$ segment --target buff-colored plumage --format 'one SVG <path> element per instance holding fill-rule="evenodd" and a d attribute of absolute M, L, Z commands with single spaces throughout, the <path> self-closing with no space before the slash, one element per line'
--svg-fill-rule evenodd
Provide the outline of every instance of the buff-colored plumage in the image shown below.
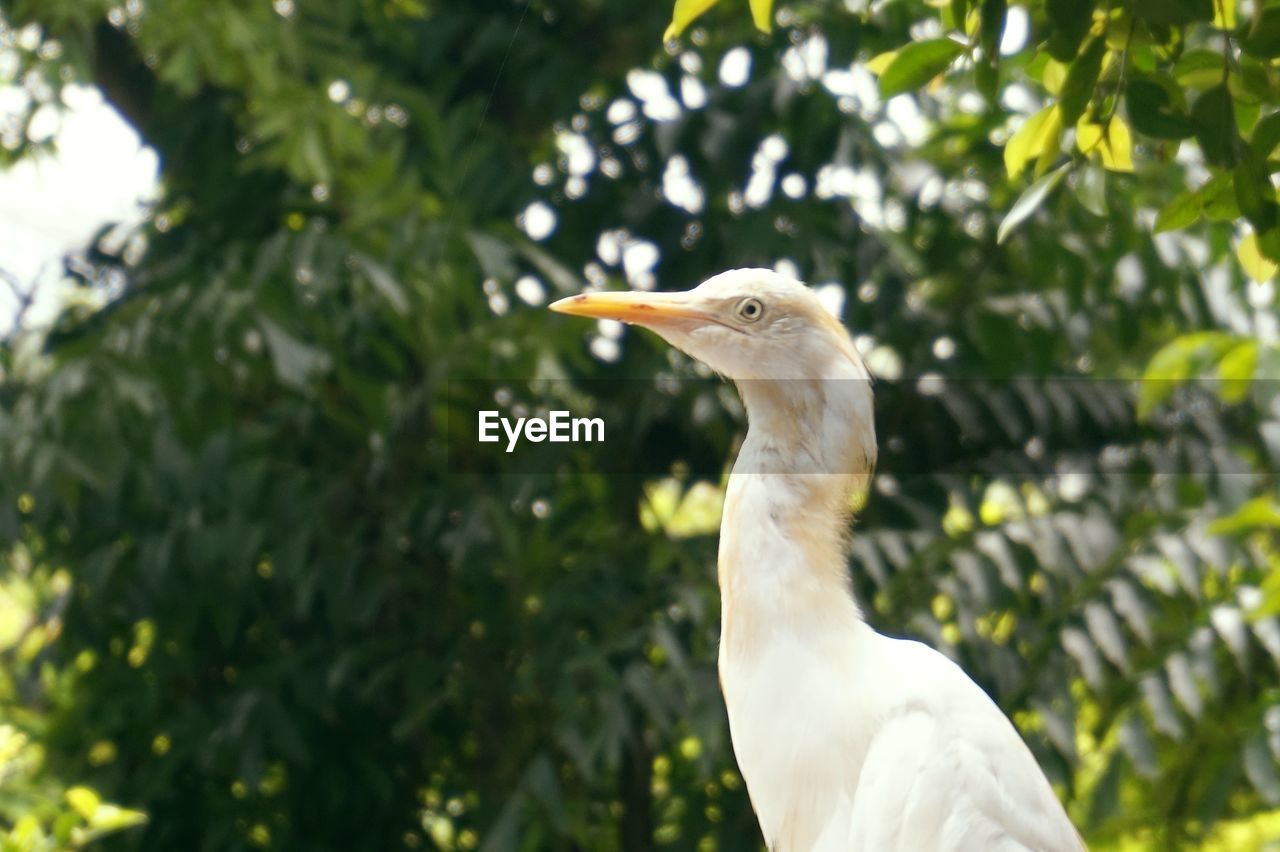
<path fill-rule="evenodd" d="M 747 409 L 750 427 L 730 477 L 721 529 L 718 577 L 723 602 L 719 667 L 736 757 L 771 852 L 1079 852 L 1084 846 L 1026 745 L 995 703 L 951 660 L 921 643 L 884 637 L 864 622 L 846 576 L 847 509 L 854 489 L 867 485 L 876 454 L 870 376 L 844 328 L 804 285 L 770 271 L 745 269 L 719 274 L 688 293 L 590 293 L 557 302 L 556 311 L 642 324 L 737 384 Z"/>

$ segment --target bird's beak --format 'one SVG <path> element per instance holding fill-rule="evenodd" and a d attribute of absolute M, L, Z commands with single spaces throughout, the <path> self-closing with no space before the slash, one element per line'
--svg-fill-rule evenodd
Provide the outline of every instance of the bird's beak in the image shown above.
<path fill-rule="evenodd" d="M 610 319 L 647 326 L 661 325 L 666 321 L 691 320 L 697 322 L 716 322 L 715 317 L 700 307 L 689 293 L 662 293 L 631 291 L 602 291 L 585 293 L 562 299 L 548 306 L 553 311 L 578 316 L 601 319 Z"/>

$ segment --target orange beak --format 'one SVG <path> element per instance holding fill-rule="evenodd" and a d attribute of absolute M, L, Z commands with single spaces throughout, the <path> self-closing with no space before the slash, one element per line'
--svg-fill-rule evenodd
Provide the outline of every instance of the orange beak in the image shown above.
<path fill-rule="evenodd" d="M 601 319 L 610 319 L 647 326 L 660 325 L 667 320 L 692 320 L 700 322 L 717 322 L 715 317 L 697 306 L 688 293 L 660 293 L 633 291 L 601 291 L 585 293 L 562 299 L 553 303 L 548 307 L 553 311 L 578 316 Z"/>

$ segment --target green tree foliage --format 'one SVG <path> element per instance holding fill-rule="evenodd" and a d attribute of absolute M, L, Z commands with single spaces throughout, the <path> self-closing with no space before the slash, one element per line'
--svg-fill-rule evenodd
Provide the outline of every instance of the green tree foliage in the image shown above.
<path fill-rule="evenodd" d="M 61 634 L 61 609 L 71 583 L 67 570 L 52 570 L 39 560 L 43 549 L 38 539 L 20 542 L 0 558 L 5 570 L 0 586 L 0 668 L 0 821 L 0 849 L 17 852 L 44 852 L 82 846 L 112 833 L 143 824 L 146 814 L 104 802 L 96 791 L 82 785 L 70 786 L 45 769 L 46 755 L 40 741 L 47 732 L 42 708 L 46 700 L 66 700 L 77 670 L 92 665 L 92 652 L 86 651 L 71 665 L 58 669 L 45 655 Z M 97 757 L 106 756 L 106 746 L 98 745 Z"/>
<path fill-rule="evenodd" d="M 778 264 L 844 298 L 844 315 L 877 374 L 881 470 L 856 532 L 851 575 L 871 620 L 888 633 L 921 637 L 958 659 L 1014 718 L 1096 848 L 1248 848 L 1277 833 L 1280 627 L 1275 503 L 1277 358 L 1269 222 L 1268 153 L 1275 98 L 1266 4 L 1207 17 L 1198 3 L 1117 3 L 1098 18 L 1086 4 L 834 4 L 750 5 L 756 20 L 726 15 L 660 48 L 669 9 L 599 0 L 305 2 L 9 0 L 4 17 L 38 39 L 0 32 L 25 84 L 56 101 L 62 80 L 93 81 L 161 156 L 163 190 L 135 253 L 99 244 L 76 270 L 85 294 L 124 279 L 123 291 L 0 344 L 0 538 L 41 544 L 40 562 L 66 570 L 58 637 L 43 653 L 66 685 L 23 696 L 50 772 L 148 814 L 148 823 L 108 839 L 122 848 L 743 849 L 759 838 L 731 753 L 715 675 L 714 516 L 722 465 L 743 425 L 731 395 L 644 338 L 548 316 L 541 303 L 589 284 L 685 287 L 724 267 Z M 466 430 L 495 397 L 535 409 L 553 404 L 603 416 L 614 431 L 606 448 L 583 444 L 540 473 L 474 454 Z M 1013 16 L 1031 33 L 1019 50 L 996 50 Z M 612 475 L 620 447 L 658 475 Z M 679 3 L 673 36 L 714 3 Z"/>
<path fill-rule="evenodd" d="M 1006 0 L 950 0 L 917 6 L 916 31 L 938 33 L 883 52 L 868 64 L 878 72 L 880 93 L 886 97 L 921 88 L 943 75 L 962 74 L 992 103 L 1010 83 L 1034 86 L 1048 102 L 1006 139 L 1005 156 L 1010 179 L 1016 179 L 1032 160 L 1037 178 L 1006 216 L 999 240 L 1037 209 L 1071 169 L 1085 170 L 1092 161 L 1113 172 L 1132 172 L 1134 137 L 1155 164 L 1175 159 L 1182 140 L 1194 140 L 1211 179 L 1173 199 L 1160 211 L 1156 232 L 1185 227 L 1200 219 L 1211 196 L 1221 199 L 1212 219 L 1243 219 L 1252 230 L 1240 235 L 1236 252 L 1247 274 L 1260 281 L 1274 277 L 1280 257 L 1280 210 L 1270 175 L 1279 170 L 1280 120 L 1274 114 L 1280 77 L 1280 6 L 1266 0 L 1246 3 L 1247 16 L 1240 14 L 1237 0 L 1178 0 L 1172 3 L 1137 1 L 1123 3 L 1052 0 L 1015 7 L 1033 35 L 1012 46 L 1002 43 L 1010 8 Z M 718 2 L 678 1 L 665 37 L 674 38 Z M 769 32 L 773 0 L 753 1 L 750 9 L 759 29 Z M 1090 208 L 1102 178 L 1081 179 L 1081 203 Z M 1070 164 L 1045 175 L 1062 157 L 1065 142 Z M 862 3 L 861 19 L 874 27 L 878 22 Z"/>

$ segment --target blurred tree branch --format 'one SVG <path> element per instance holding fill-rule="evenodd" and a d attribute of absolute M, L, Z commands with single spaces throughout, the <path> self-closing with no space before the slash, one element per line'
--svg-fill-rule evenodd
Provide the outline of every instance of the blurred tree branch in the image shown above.
<path fill-rule="evenodd" d="M 0 281 L 4 282 L 12 292 L 17 304 L 14 314 L 13 325 L 14 330 L 22 328 L 24 324 L 26 315 L 34 301 L 36 288 L 34 284 L 24 289 L 17 277 L 5 269 L 0 268 Z"/>
<path fill-rule="evenodd" d="M 133 40 L 123 31 L 102 20 L 93 29 L 92 70 L 93 78 L 107 100 L 144 139 L 149 139 L 155 88 L 155 76 L 138 54 Z"/>

